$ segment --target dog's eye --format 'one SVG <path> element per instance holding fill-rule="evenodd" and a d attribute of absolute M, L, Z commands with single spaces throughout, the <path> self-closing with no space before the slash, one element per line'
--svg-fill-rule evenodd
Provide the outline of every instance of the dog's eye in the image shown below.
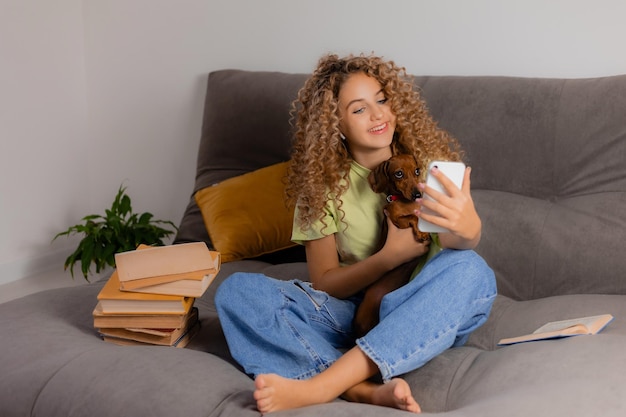
<path fill-rule="evenodd" d="M 417 168 L 415 170 L 415 175 L 418 176 L 420 175 L 420 170 L 421 169 Z"/>
<path fill-rule="evenodd" d="M 402 171 L 400 170 L 395 172 L 394 173 L 395 178 L 400 179 L 402 179 L 404 175 Z"/>

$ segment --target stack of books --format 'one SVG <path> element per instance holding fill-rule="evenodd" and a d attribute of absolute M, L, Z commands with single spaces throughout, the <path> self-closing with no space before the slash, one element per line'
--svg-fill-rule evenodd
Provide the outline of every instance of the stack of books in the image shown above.
<path fill-rule="evenodd" d="M 159 345 L 185 347 L 199 329 L 198 311 L 194 304 L 195 299 L 203 294 L 212 282 L 219 271 L 221 263 L 219 252 L 209 250 L 203 241 L 169 246 L 153 247 L 142 245 L 136 250 L 116 254 L 116 269 L 98 295 L 98 302 L 93 312 L 94 326 L 105 341 L 121 345 Z"/>

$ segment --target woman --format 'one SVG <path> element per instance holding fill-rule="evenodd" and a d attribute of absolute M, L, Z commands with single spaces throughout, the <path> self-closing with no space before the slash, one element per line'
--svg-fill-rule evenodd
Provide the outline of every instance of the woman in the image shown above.
<path fill-rule="evenodd" d="M 398 376 L 418 368 L 448 348 L 464 344 L 470 333 L 486 321 L 496 292 L 493 272 L 473 250 L 480 240 L 481 224 L 470 195 L 470 169 L 466 169 L 462 190 L 457 189 L 439 170 L 431 171 L 447 190 L 447 196 L 421 184 L 422 191 L 436 200 L 421 202 L 441 217 L 415 212 L 417 216 L 448 229 L 428 242 L 416 242 L 410 229 L 399 230 L 381 213 L 386 197 L 372 192 L 366 179 L 370 170 L 396 153 L 412 153 L 424 162 L 437 159 L 461 160 L 461 154 L 456 141 L 436 125 L 403 69 L 378 57 L 325 55 L 294 101 L 296 129 L 287 187 L 288 200 L 296 206 L 292 239 L 305 245 L 310 282 L 274 280 L 259 274 L 233 274 L 220 287 L 215 302 L 232 355 L 255 380 L 257 408 L 263 413 L 327 402 L 340 396 L 348 400 L 388 406 L 414 412 L 421 412 L 408 384 Z M 354 341 L 352 321 L 363 290 L 385 274 L 424 255 L 429 259 L 424 266 L 414 271 L 412 281 L 382 298 L 379 325 Z M 377 249 L 382 220 L 388 222 L 388 237 L 381 249 Z M 379 373 L 384 384 L 373 383 L 370 379 Z"/>

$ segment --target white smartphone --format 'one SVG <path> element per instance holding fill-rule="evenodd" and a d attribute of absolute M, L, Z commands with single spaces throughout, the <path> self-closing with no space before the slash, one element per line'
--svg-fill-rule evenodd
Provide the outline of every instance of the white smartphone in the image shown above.
<path fill-rule="evenodd" d="M 438 180 L 430 174 L 431 169 L 435 166 L 461 190 L 465 169 L 465 164 L 461 162 L 441 161 L 434 161 L 429 164 L 426 184 L 433 189 L 442 193 L 446 194 L 446 191 Z M 444 228 L 431 223 L 425 220 L 420 217 L 418 221 L 418 227 L 420 231 L 430 233 L 439 233 L 448 232 L 448 230 Z M 429 214 L 436 214 L 424 207 L 422 212 Z M 432 200 L 432 198 L 425 193 L 424 198 Z"/>

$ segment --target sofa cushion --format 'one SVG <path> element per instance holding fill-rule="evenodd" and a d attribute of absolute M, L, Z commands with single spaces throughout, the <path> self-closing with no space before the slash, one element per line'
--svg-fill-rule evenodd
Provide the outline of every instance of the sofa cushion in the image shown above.
<path fill-rule="evenodd" d="M 195 198 L 200 209 L 208 232 L 215 249 L 221 253 L 223 263 L 247 258 L 251 258 L 295 246 L 291 239 L 294 210 L 286 207 L 284 199 L 284 180 L 288 163 L 283 162 L 226 180 L 198 191 Z"/>
<path fill-rule="evenodd" d="M 213 247 L 202 218 L 201 212 L 193 195 L 198 191 L 229 178 L 244 174 L 258 169 L 288 160 L 290 156 L 291 133 L 289 118 L 291 103 L 309 75 L 274 72 L 231 70 L 222 70 L 209 73 L 206 89 L 202 130 L 197 160 L 196 177 L 192 195 L 189 200 L 174 242 L 179 243 L 198 241 L 205 241 L 209 247 Z M 262 259 L 274 263 L 300 261 L 305 258 L 303 247 L 299 246 L 263 256 Z"/>
<path fill-rule="evenodd" d="M 196 349 L 182 349 L 165 346 L 119 346 L 102 341 L 93 325 L 92 312 L 103 282 L 51 290 L 0 304 L 0 328 L 12 337 L 0 337 L 0 415 L 4 417 L 32 415 L 53 416 L 168 416 L 176 415 L 199 416 L 210 415 L 229 396 L 245 392 L 248 398 L 253 387 L 252 381 L 236 367 L 224 360 L 197 350 L 212 350 L 217 348 L 197 344 L 202 341 L 214 340 L 219 347 L 221 340 L 206 309 L 200 308 L 201 324 L 200 332 L 192 341 Z M 206 338 L 206 333 L 211 333 L 212 338 Z"/>
<path fill-rule="evenodd" d="M 297 92 L 304 84 L 307 74 L 290 74 L 275 72 L 254 72 L 235 70 L 224 70 L 210 73 L 208 79 L 201 139 L 198 155 L 195 191 L 232 177 L 280 162 L 288 160 L 290 156 L 291 131 L 289 120 L 291 103 L 296 98 Z"/>
<path fill-rule="evenodd" d="M 482 240 L 477 250 L 496 272 L 499 292 L 516 299 L 533 299 L 559 294 L 601 293 L 626 294 L 626 280 L 622 279 L 626 259 L 623 255 L 623 244 L 626 240 L 626 129 L 622 120 L 626 103 L 626 75 L 585 79 L 556 79 L 500 77 L 420 77 L 416 80 L 433 115 L 440 125 L 457 137 L 467 154 L 467 162 L 472 168 L 472 195 L 483 222 Z"/>
<path fill-rule="evenodd" d="M 306 264 L 275 265 L 247 260 L 226 263 L 208 292 L 196 301 L 200 313 L 201 329 L 185 349 L 157 346 L 119 346 L 101 341 L 92 326 L 91 312 L 102 283 L 46 291 L 0 305 L 0 327 L 12 337 L 0 338 L 0 394 L 0 416 L 40 415 L 53 416 L 86 415 L 94 416 L 145 415 L 160 416 L 184 414 L 190 416 L 218 415 L 257 416 L 252 395 L 253 383 L 230 359 L 213 303 L 213 296 L 220 282 L 235 271 L 261 272 L 280 279 L 297 278 L 306 279 Z M 425 412 L 443 412 L 447 416 L 502 416 L 504 410 L 511 410 L 511 415 L 564 416 L 583 414 L 615 417 L 623 415 L 626 405 L 618 390 L 626 384 L 624 352 L 626 341 L 626 303 L 621 295 L 569 295 L 519 302 L 499 295 L 488 322 L 472 334 L 467 346 L 447 350 L 420 369 L 404 375 Z M 617 317 L 600 334 L 496 347 L 500 338 L 528 333 L 548 321 L 606 313 Z M 405 412 L 337 401 L 331 404 L 292 410 L 283 414 L 297 417 L 329 415 L 360 416 L 402 416 Z"/>

